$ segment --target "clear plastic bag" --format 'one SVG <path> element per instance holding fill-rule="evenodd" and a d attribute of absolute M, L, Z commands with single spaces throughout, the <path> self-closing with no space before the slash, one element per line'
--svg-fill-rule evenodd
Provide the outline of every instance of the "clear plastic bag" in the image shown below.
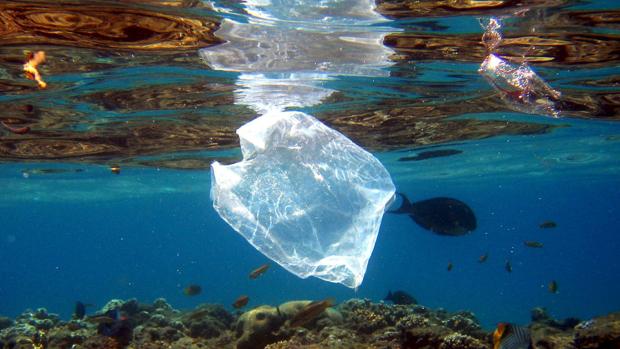
<path fill-rule="evenodd" d="M 238 129 L 243 157 L 241 162 L 226 166 L 216 162 L 212 164 L 212 181 L 211 194 L 215 208 L 222 218 L 263 254 L 301 278 L 312 276 L 354 288 L 361 284 L 376 240 L 384 211 L 394 196 L 395 188 L 388 172 L 376 158 L 341 134 L 329 128 L 313 117 L 303 113 L 274 111 L 257 118 Z"/>

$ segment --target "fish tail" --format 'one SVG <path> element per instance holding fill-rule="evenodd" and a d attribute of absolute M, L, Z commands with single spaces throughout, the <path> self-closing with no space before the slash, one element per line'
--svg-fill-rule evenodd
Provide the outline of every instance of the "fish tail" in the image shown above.
<path fill-rule="evenodd" d="M 398 192 L 395 194 L 398 195 L 402 198 L 402 202 L 400 207 L 398 209 L 394 210 L 390 210 L 387 212 L 394 213 L 409 213 L 413 206 L 409 199 L 407 198 L 405 194 Z"/>

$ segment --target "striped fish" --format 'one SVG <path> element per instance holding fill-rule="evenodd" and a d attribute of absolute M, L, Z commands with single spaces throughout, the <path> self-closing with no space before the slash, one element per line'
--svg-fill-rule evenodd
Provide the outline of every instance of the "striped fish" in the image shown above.
<path fill-rule="evenodd" d="M 532 349 L 531 340 L 531 336 L 529 328 L 507 323 L 499 323 L 497 328 L 493 334 L 493 349 Z"/>

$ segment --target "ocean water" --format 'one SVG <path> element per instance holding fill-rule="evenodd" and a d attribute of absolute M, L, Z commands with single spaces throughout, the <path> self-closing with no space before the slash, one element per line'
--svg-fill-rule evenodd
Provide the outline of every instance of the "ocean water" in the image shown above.
<path fill-rule="evenodd" d="M 277 304 L 290 300 L 334 297 L 339 301 L 357 297 L 379 301 L 391 290 L 405 290 L 429 307 L 473 311 L 486 329 L 501 321 L 527 323 L 533 307 L 545 307 L 552 316 L 587 318 L 620 310 L 620 237 L 620 127 L 617 103 L 611 96 L 618 95 L 618 58 L 613 55 L 570 63 L 531 64 L 551 86 L 585 103 L 562 110 L 559 120 L 545 115 L 518 113 L 505 106 L 477 71 L 479 63 L 469 58 L 409 58 L 403 63 L 392 58 L 366 67 L 358 62 L 330 66 L 322 76 L 291 77 L 295 65 L 284 74 L 270 70 L 274 62 L 258 67 L 210 67 L 200 60 L 198 47 L 156 62 L 122 60 L 136 53 L 146 57 L 156 54 L 124 47 L 107 52 L 111 57 L 81 55 L 93 65 L 87 70 L 42 68 L 50 87 L 46 90 L 4 88 L 0 101 L 6 108 L 0 118 L 6 121 L 17 106 L 32 105 L 40 114 L 61 115 L 47 130 L 38 122 L 28 135 L 0 134 L 4 139 L 0 169 L 0 314 L 13 317 L 28 308 L 43 307 L 68 319 L 77 300 L 100 307 L 113 298 L 135 298 L 146 303 L 163 296 L 175 307 L 188 309 L 205 302 L 229 305 L 241 294 L 250 295 L 250 306 Z M 67 139 L 80 131 L 112 138 L 114 130 L 135 122 L 139 125 L 171 122 L 190 128 L 193 122 L 232 130 L 262 111 L 240 107 L 270 98 L 272 90 L 255 87 L 256 73 L 277 74 L 265 83 L 305 84 L 306 90 L 277 94 L 284 106 L 318 116 L 373 152 L 389 171 L 397 188 L 414 202 L 443 195 L 465 201 L 477 215 L 478 228 L 469 235 L 454 237 L 436 235 L 422 228 L 406 215 L 385 214 L 363 284 L 356 290 L 314 278 L 299 279 L 259 253 L 216 214 L 209 195 L 211 180 L 208 166 L 189 169 L 143 162 L 150 159 L 204 159 L 239 156 L 237 144 L 167 143 L 158 132 L 153 138 L 165 147 L 136 145 L 95 155 L 50 156 L 34 151 L 17 156 L 5 143 L 18 144 L 19 138 L 54 140 Z M 441 110 L 440 121 L 468 125 L 467 121 L 509 123 L 550 126 L 548 132 L 492 133 L 493 127 L 463 136 L 453 128 L 441 129 L 428 141 L 418 141 L 414 132 L 408 141 L 396 144 L 382 141 L 395 131 L 375 124 L 361 129 L 347 128 L 337 121 L 356 113 L 421 105 L 420 113 Z M 360 32 L 416 33 L 432 36 L 483 35 L 477 18 L 503 14 L 490 11 L 468 15 L 456 11 L 424 17 L 391 18 L 355 28 Z M 180 13 L 252 23 L 252 19 L 271 20 L 260 6 L 245 14 L 238 11 L 244 5 L 220 3 L 213 10 L 183 9 Z M 531 16 L 549 18 L 557 14 L 619 10 L 602 1 L 549 6 Z M 422 150 L 455 149 L 463 153 L 418 161 L 398 161 Z M 576 25 L 565 30 L 618 37 L 620 27 L 614 22 L 591 30 Z M 265 262 L 272 267 L 257 280 L 250 280 L 247 273 Z M 131 96 L 132 89 L 168 89 L 174 93 Z M 192 283 L 200 284 L 204 291 L 194 298 L 183 295 L 183 288 Z M 526 14 L 505 27 L 507 35 L 531 18 Z M 49 61 L 65 46 L 47 47 L 34 40 L 32 47 L 51 51 Z M 78 41 L 64 50 L 90 49 L 100 53 L 101 49 Z M 227 56 L 226 45 L 200 48 Z M 538 226 L 547 220 L 558 223 L 554 229 L 542 229 Z M 543 248 L 525 247 L 525 240 L 543 242 Z M 120 162 L 121 174 L 112 174 L 108 166 Z M 553 279 L 560 286 L 556 294 L 547 289 Z M 6 58 L 3 70 L 20 69 Z M 151 137 L 145 132 L 132 134 L 137 139 Z M 485 264 L 477 261 L 486 252 L 489 256 Z M 315 69 L 310 62 L 298 71 Z M 505 270 L 506 260 L 512 264 L 512 273 Z M 17 73 L 7 74 L 17 79 L 27 81 Z M 384 58 L 384 47 L 378 47 L 377 54 Z M 471 99 L 481 107 L 468 108 Z M 95 93 L 109 93 L 92 101 Z M 12 86 L 3 74 L 3 86 Z M 184 91 L 182 86 L 200 86 Z M 270 15 L 292 15 L 273 11 Z"/>

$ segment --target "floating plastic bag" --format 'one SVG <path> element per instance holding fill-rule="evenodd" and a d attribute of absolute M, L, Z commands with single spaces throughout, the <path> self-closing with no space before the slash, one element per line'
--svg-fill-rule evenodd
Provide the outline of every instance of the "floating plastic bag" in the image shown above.
<path fill-rule="evenodd" d="M 226 166 L 216 162 L 212 164 L 212 183 L 211 194 L 215 209 L 221 217 L 257 249 L 289 271 L 302 278 L 313 276 L 353 288 L 361 284 L 375 243 L 383 214 L 394 195 L 395 189 L 388 172 L 376 158 L 341 134 L 329 128 L 313 117 L 300 112 L 272 111 L 238 128 L 243 158 L 241 162 Z"/>

